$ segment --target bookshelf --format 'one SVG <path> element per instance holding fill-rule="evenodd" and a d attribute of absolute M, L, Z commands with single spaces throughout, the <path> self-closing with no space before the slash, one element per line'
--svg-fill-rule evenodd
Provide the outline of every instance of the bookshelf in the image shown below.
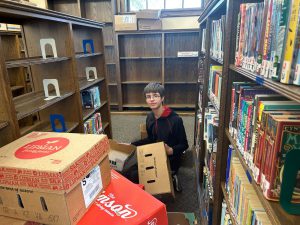
<path fill-rule="evenodd" d="M 64 117 L 68 132 L 80 133 L 84 131 L 83 124 L 94 112 L 101 112 L 102 120 L 105 125 L 105 133 L 111 138 L 111 126 L 106 73 L 103 40 L 103 23 L 84 19 L 61 13 L 24 5 L 9 1 L 0 1 L 0 13 L 7 23 L 21 24 L 21 32 L 0 33 L 0 113 L 1 117 L 0 128 L 0 147 L 32 131 L 51 131 L 49 115 L 60 114 Z M 96 86 L 100 87 L 101 107 L 94 109 L 92 113 L 86 114 L 81 102 L 81 91 Z M 60 91 L 60 96 L 49 100 L 45 100 L 43 84 L 43 79 L 57 79 Z M 55 41 L 58 58 L 54 57 L 50 48 L 46 47 L 47 58 L 43 60 L 40 48 L 40 39 L 52 37 Z M 96 67 L 98 79 L 90 82 L 86 80 L 85 68 L 88 66 Z M 95 54 L 90 51 L 83 55 L 82 43 L 83 39 L 93 39 Z M 26 90 L 16 95 L 15 92 L 24 88 Z M 54 90 L 50 86 L 50 96 Z M 23 85 L 14 81 L 22 81 Z"/>
<path fill-rule="evenodd" d="M 150 82 L 158 82 L 163 84 L 166 89 L 166 97 L 165 104 L 173 108 L 194 109 L 194 102 L 196 89 L 197 75 L 197 69 L 198 57 L 178 57 L 178 52 L 198 52 L 198 30 L 175 30 L 173 31 L 150 31 L 128 32 L 117 32 L 117 45 L 118 49 L 117 56 L 118 62 L 117 80 L 119 111 L 128 108 L 142 108 L 146 107 L 145 100 L 142 94 L 144 86 Z"/>
<path fill-rule="evenodd" d="M 221 98 L 219 109 L 214 103 L 210 106 L 216 108 L 219 117 L 218 130 L 218 137 L 216 157 L 215 176 L 215 188 L 212 203 L 212 208 L 213 214 L 211 223 L 215 225 L 220 224 L 222 204 L 224 199 L 227 204 L 229 213 L 233 224 L 238 224 L 233 213 L 232 208 L 228 199 L 228 195 L 225 189 L 225 182 L 228 150 L 228 146 L 232 145 L 245 172 L 252 181 L 250 182 L 257 196 L 265 210 L 272 224 L 280 225 L 287 224 L 295 225 L 299 223 L 300 217 L 295 215 L 287 214 L 278 202 L 268 201 L 264 196 L 261 187 L 257 185 L 253 178 L 253 174 L 236 146 L 236 142 L 229 132 L 230 109 L 231 103 L 231 91 L 232 83 L 238 81 L 253 81 L 289 99 L 300 103 L 300 87 L 293 85 L 287 85 L 259 75 L 243 68 L 235 66 L 235 56 L 238 16 L 240 9 L 240 4 L 245 3 L 256 3 L 264 1 L 238 1 L 234 0 L 222 1 L 212 0 L 206 6 L 198 20 L 199 24 L 199 34 L 200 46 L 205 46 L 205 51 L 201 50 L 199 60 L 203 62 L 203 67 L 199 67 L 199 73 L 204 73 L 203 88 L 202 92 L 203 94 L 196 103 L 196 111 L 195 115 L 201 114 L 200 132 L 195 126 L 195 138 L 194 142 L 199 150 L 199 185 L 201 186 L 205 183 L 203 179 L 203 172 L 205 165 L 207 149 L 207 144 L 204 140 L 204 118 L 205 114 L 204 109 L 208 106 L 208 102 L 213 102 L 208 94 L 209 73 L 211 64 L 222 66 L 222 75 Z M 225 14 L 225 35 L 222 40 L 224 48 L 223 57 L 219 58 L 211 56 L 211 43 L 212 21 L 219 20 Z M 201 218 L 202 224 L 207 224 L 206 218 Z M 202 40 L 202 34 L 205 28 L 205 40 Z M 198 83 L 198 91 L 202 84 Z M 200 205 L 200 208 L 205 206 Z"/>
<path fill-rule="evenodd" d="M 115 0 L 72 0 L 68 1 L 62 0 L 48 0 L 48 8 L 56 11 L 84 18 L 102 23 L 104 22 L 105 24 L 103 28 L 103 36 L 104 48 L 101 54 L 105 54 L 106 66 L 106 72 L 108 80 L 108 94 L 110 101 L 110 105 L 111 109 L 118 109 L 119 102 L 116 84 L 116 63 L 117 65 L 116 52 L 117 50 L 115 44 L 116 44 L 115 37 L 116 37 L 114 29 L 114 15 L 117 14 L 117 1 Z M 94 54 L 87 55 L 80 54 L 76 57 L 85 57 L 94 56 Z M 99 54 L 101 53 L 94 53 Z"/>

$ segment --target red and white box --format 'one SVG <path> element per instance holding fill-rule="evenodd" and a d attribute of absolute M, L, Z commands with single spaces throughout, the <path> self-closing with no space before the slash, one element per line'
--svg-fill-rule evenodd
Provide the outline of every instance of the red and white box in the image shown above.
<path fill-rule="evenodd" d="M 110 170 L 108 157 L 109 145 L 109 141 L 105 135 L 92 135 L 76 134 L 41 132 L 33 132 L 1 148 L 0 155 L 0 215 L 21 219 L 27 221 L 35 221 L 43 224 L 60 225 L 75 225 L 93 203 L 97 197 L 108 185 L 110 181 Z"/>
<path fill-rule="evenodd" d="M 143 190 L 138 186 L 120 175 L 116 171 L 112 170 L 111 173 L 111 182 L 105 191 L 97 197 L 95 202 L 77 225 L 142 225 L 168 225 L 168 219 L 165 205 L 161 202 Z"/>

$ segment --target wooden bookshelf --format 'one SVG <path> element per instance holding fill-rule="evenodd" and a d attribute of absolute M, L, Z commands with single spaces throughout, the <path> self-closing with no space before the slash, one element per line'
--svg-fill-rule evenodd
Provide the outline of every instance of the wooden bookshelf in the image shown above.
<path fill-rule="evenodd" d="M 228 147 L 230 144 L 235 148 L 238 157 L 245 171 L 252 181 L 253 176 L 251 171 L 245 162 L 229 132 L 229 125 L 231 101 L 231 92 L 232 82 L 239 81 L 254 81 L 258 84 L 273 90 L 279 94 L 300 103 L 300 87 L 290 85 L 286 85 L 276 81 L 268 79 L 234 65 L 237 27 L 238 16 L 241 4 L 246 2 L 241 0 L 238 1 L 234 0 L 223 1 L 212 0 L 206 7 L 198 19 L 199 25 L 199 36 L 200 46 L 202 46 L 202 37 L 203 29 L 206 29 L 206 33 L 204 45 L 206 51 L 201 53 L 199 58 L 204 62 L 202 67 L 200 67 L 199 73 L 203 73 L 203 95 L 201 99 L 201 105 L 197 100 L 196 105 L 196 109 L 202 111 L 202 118 L 199 139 L 200 139 L 199 162 L 200 186 L 203 181 L 201 178 L 205 164 L 205 153 L 206 149 L 204 139 L 204 109 L 208 106 L 208 102 L 213 102 L 208 93 L 209 73 L 210 65 L 222 65 L 222 78 L 220 102 L 218 109 L 219 116 L 218 139 L 216 156 L 215 181 L 216 186 L 215 189 L 213 203 L 213 217 L 211 223 L 214 225 L 220 224 L 222 205 L 223 198 L 228 203 L 227 194 L 224 188 L 226 173 Z M 263 195 L 261 188 L 253 181 L 251 183 L 266 212 L 268 215 L 272 224 L 276 225 L 295 224 L 299 223 L 300 217 L 286 213 L 278 202 L 268 201 Z M 220 19 L 223 14 L 226 18 L 225 31 L 223 42 L 223 47 L 224 51 L 222 59 L 217 58 L 210 56 L 211 48 L 210 50 L 212 40 L 211 33 L 212 21 Z M 234 215 L 231 211 L 231 219 L 235 224 Z M 262 1 L 245 1 L 255 3 Z"/>
<path fill-rule="evenodd" d="M 103 23 L 76 17 L 71 14 L 64 14 L 73 11 L 65 8 L 64 1 L 49 1 L 56 10 L 61 9 L 66 11 L 62 13 L 25 5 L 5 0 L 0 2 L 0 16 L 5 18 L 5 22 L 21 25 L 21 32 L 0 33 L 0 113 L 2 122 L 0 124 L 0 147 L 14 140 L 31 131 L 51 131 L 49 116 L 53 114 L 60 114 L 64 116 L 68 132 L 83 132 L 84 116 L 82 108 L 80 91 L 93 86 L 99 86 L 101 100 L 102 104 L 99 110 L 106 125 L 105 133 L 111 138 L 111 126 L 105 63 L 103 39 Z M 57 79 L 61 96 L 48 101 L 44 100 L 43 79 Z M 40 38 L 54 38 L 58 57 L 54 59 L 52 50 L 46 47 L 47 60 L 42 58 L 40 46 Z M 85 81 L 85 70 L 86 66 L 93 66 L 97 68 L 98 79 L 92 82 Z M 91 38 L 94 42 L 95 53 L 83 54 L 82 40 Z M 67 5 L 76 11 L 78 6 L 76 1 L 70 1 Z M 50 96 L 53 91 L 50 87 Z"/>
<path fill-rule="evenodd" d="M 240 224 L 236 221 L 236 217 L 234 213 L 233 212 L 231 204 L 229 200 L 228 194 L 225 189 L 225 183 L 223 182 L 221 183 L 221 187 L 224 197 L 224 199 L 226 203 L 228 210 L 228 212 L 229 214 L 233 225 L 238 225 Z"/>
<path fill-rule="evenodd" d="M 180 30 L 176 31 L 163 31 L 129 32 L 117 32 L 117 42 L 118 50 L 117 55 L 118 61 L 117 82 L 121 84 L 118 89 L 119 109 L 135 107 L 141 107 L 147 105 L 143 96 L 143 88 L 150 82 L 157 82 L 165 85 L 166 91 L 165 103 L 173 108 L 194 109 L 195 92 L 197 79 L 197 57 L 178 57 L 176 53 L 186 51 L 193 51 L 198 52 L 198 34 L 196 30 Z"/>
<path fill-rule="evenodd" d="M 299 221 L 299 216 L 289 215 L 291 214 L 286 213 L 280 205 L 279 202 L 269 201 L 264 197 L 260 186 L 255 183 L 254 178 L 254 177 L 251 170 L 246 163 L 236 144 L 236 142 L 231 136 L 228 129 L 226 129 L 226 134 L 238 157 L 244 169 L 246 174 L 251 177 L 251 183 L 267 213 L 272 224 L 277 225 L 283 224 L 287 224 L 296 225 Z"/>
<path fill-rule="evenodd" d="M 86 120 L 98 111 L 103 107 L 106 105 L 107 105 L 107 101 L 103 102 L 101 102 L 101 106 L 96 108 L 88 109 L 83 109 L 83 120 Z"/>

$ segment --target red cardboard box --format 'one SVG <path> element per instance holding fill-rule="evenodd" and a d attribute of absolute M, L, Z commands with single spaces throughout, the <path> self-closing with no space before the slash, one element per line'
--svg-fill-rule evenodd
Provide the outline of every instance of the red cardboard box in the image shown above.
<path fill-rule="evenodd" d="M 137 186 L 116 172 L 112 170 L 111 175 L 111 183 L 103 193 L 97 197 L 96 201 L 80 221 L 78 225 L 144 225 L 168 225 L 167 213 L 165 205 Z"/>

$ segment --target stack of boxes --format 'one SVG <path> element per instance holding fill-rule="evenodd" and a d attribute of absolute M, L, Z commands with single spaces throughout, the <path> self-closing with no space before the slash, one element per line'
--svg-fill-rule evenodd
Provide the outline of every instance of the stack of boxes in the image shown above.
<path fill-rule="evenodd" d="M 146 30 L 161 30 L 162 28 L 162 22 L 160 18 L 161 11 L 159 10 L 141 10 L 136 13 L 136 15 L 134 14 L 119 15 L 115 15 L 115 30 L 118 31 L 127 31 Z"/>
<path fill-rule="evenodd" d="M 106 224 L 115 225 L 155 224 L 168 225 L 168 220 L 165 205 L 143 190 L 137 185 L 132 183 L 110 168 L 108 156 L 110 149 L 110 143 L 105 135 L 91 135 L 43 132 L 33 132 L 3 147 L 0 154 L 0 225 L 14 224 L 19 225 L 38 225 L 42 224 L 61 225 L 87 224 L 94 225 Z M 116 148 L 123 145 L 116 143 L 111 147 Z M 154 146 L 156 151 L 158 146 Z"/>

